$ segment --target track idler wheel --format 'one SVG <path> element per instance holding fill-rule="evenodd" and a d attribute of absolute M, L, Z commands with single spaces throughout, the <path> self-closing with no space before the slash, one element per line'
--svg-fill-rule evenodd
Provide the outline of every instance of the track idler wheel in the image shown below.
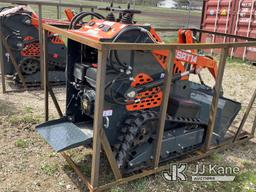
<path fill-rule="evenodd" d="M 122 135 L 118 138 L 120 142 L 119 147 L 116 151 L 116 159 L 119 167 L 124 173 L 128 173 L 134 170 L 129 170 L 129 160 L 133 159 L 133 155 L 134 155 L 136 149 L 147 142 L 151 143 L 153 142 L 153 138 L 151 137 L 155 134 L 156 124 L 158 119 L 158 115 L 157 113 L 153 111 L 148 110 L 146 111 L 139 111 L 132 114 L 128 116 L 121 126 L 122 127 L 121 131 Z"/>

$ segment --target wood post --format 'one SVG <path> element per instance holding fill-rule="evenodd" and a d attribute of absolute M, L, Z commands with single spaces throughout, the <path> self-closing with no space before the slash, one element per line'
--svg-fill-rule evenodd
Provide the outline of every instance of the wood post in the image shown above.
<path fill-rule="evenodd" d="M 154 168 L 156 168 L 158 167 L 160 158 L 162 143 L 163 136 L 165 124 L 167 109 L 169 98 L 170 91 L 173 74 L 173 72 L 172 74 L 175 56 L 175 49 L 171 49 L 169 54 L 166 71 L 165 76 L 164 86 L 163 91 L 163 100 L 160 109 L 159 125 L 157 131 L 157 135 L 155 144 L 154 159 Z"/>
<path fill-rule="evenodd" d="M 210 114 L 209 118 L 208 127 L 206 133 L 205 144 L 204 148 L 204 152 L 206 152 L 208 151 L 211 144 L 211 143 L 213 132 L 215 125 L 219 98 L 222 87 L 222 83 L 224 72 L 226 62 L 226 58 L 228 54 L 228 48 L 222 48 L 221 53 L 218 69 L 218 72 L 216 82 L 214 88 L 214 90 L 212 102 L 210 110 Z"/>
<path fill-rule="evenodd" d="M 5 94 L 6 92 L 6 88 L 5 75 L 4 62 L 3 47 L 3 43 L 2 39 L 3 37 L 1 32 L 0 35 L 0 59 L 1 75 L 2 89 L 2 93 Z M 2 30 L 0 26 L 0 31 Z"/>
<path fill-rule="evenodd" d="M 100 139 L 101 139 L 100 135 L 100 131 L 103 127 L 103 115 L 105 87 L 106 66 L 108 51 L 103 49 L 104 50 L 98 50 L 98 63 L 96 79 L 96 89 L 95 110 L 94 114 L 93 133 L 93 155 L 92 162 L 91 179 L 91 183 L 93 187 L 97 187 L 98 185 L 99 174 L 100 160 L 100 155 L 101 143 Z"/>
<path fill-rule="evenodd" d="M 45 121 L 48 121 L 49 119 L 49 101 L 48 84 L 49 84 L 48 77 L 48 31 L 45 31 L 44 29 L 43 34 L 43 47 L 42 45 L 44 52 L 43 51 L 43 56 L 41 59 L 41 61 L 45 62 L 43 64 L 43 68 L 41 68 L 41 71 L 43 71 L 43 77 L 42 79 L 44 80 L 43 84 L 44 88 L 45 106 Z"/>
<path fill-rule="evenodd" d="M 256 97 L 256 89 L 255 89 L 252 97 L 251 98 L 251 99 L 247 107 L 246 112 L 245 112 L 241 122 L 234 138 L 233 142 L 235 142 L 239 137 L 239 135 L 241 132 L 248 117 L 252 107 L 255 101 Z M 254 123 L 255 125 L 255 120 Z M 255 118 L 256 120 L 256 117 Z"/>
<path fill-rule="evenodd" d="M 44 87 L 44 83 L 43 85 L 44 79 L 44 53 L 43 40 L 44 42 L 43 38 L 43 34 L 42 21 L 42 4 L 39 4 L 38 7 L 38 13 L 39 17 L 38 22 L 39 27 L 38 30 L 39 39 L 40 49 L 40 81 L 41 89 L 45 88 Z"/>

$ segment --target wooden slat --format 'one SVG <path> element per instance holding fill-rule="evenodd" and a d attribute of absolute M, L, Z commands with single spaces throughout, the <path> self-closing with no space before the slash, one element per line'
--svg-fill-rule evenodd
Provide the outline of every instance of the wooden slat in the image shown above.
<path fill-rule="evenodd" d="M 192 49 L 205 49 L 214 48 L 212 49 L 221 48 L 240 47 L 245 47 L 256 46 L 256 41 L 252 41 L 248 42 L 244 42 L 228 43 L 196 43 L 190 44 L 170 43 L 161 44 L 147 43 L 142 43 L 138 44 L 134 43 L 106 43 L 108 42 L 101 43 L 101 46 L 105 46 L 103 47 L 107 49 L 118 50 L 160 50 L 179 49 L 187 49 L 185 50 Z"/>
<path fill-rule="evenodd" d="M 208 126 L 206 133 L 205 143 L 204 150 L 206 153 L 209 148 L 210 147 L 212 138 L 213 132 L 215 125 L 219 99 L 220 93 L 222 87 L 222 83 L 224 72 L 226 62 L 226 58 L 228 54 L 228 50 L 229 49 L 225 48 L 221 50 L 221 54 L 219 63 L 217 76 L 216 83 L 215 82 L 213 97 L 211 106 L 210 111 Z"/>
<path fill-rule="evenodd" d="M 59 117 L 63 117 L 63 114 L 60 107 L 56 97 L 53 91 L 51 86 L 49 85 L 49 81 L 48 83 L 48 90 L 52 99 L 56 109 L 58 113 Z"/>
<path fill-rule="evenodd" d="M 16 61 L 13 55 L 12 51 L 9 46 L 6 40 L 7 39 L 2 39 L 3 41 L 3 45 L 7 53 L 9 53 L 10 59 L 14 67 L 16 72 L 17 72 L 18 76 L 20 79 L 24 88 L 27 90 L 27 86 L 23 75 L 22 74 Z M 4 34 L 0 33 L 1 36 L 4 36 L 2 35 Z"/>
<path fill-rule="evenodd" d="M 131 181 L 142 178 L 146 176 L 147 176 L 158 173 L 162 171 L 166 170 L 170 168 L 170 166 L 171 165 L 167 164 L 154 169 L 146 170 L 141 173 L 124 178 L 110 183 L 104 185 L 94 189 L 95 192 L 104 191 L 116 186 L 117 185 L 124 184 Z M 234 143 L 232 142 L 232 138 L 229 143 L 229 144 L 218 146 L 217 146 L 214 148 L 213 148 L 206 153 L 200 153 L 199 151 L 199 155 L 195 155 L 189 158 L 185 158 L 178 161 L 175 163 L 188 163 L 199 160 L 208 156 L 214 153 L 222 151 L 228 148 L 228 147 L 235 146 L 238 144 L 244 143 L 251 139 L 251 137 L 246 137 L 242 138 L 244 139 L 238 140 Z"/>
<path fill-rule="evenodd" d="M 88 178 L 82 173 L 80 169 L 74 162 L 70 157 L 70 156 L 63 152 L 61 154 L 72 168 L 73 168 L 75 172 L 81 179 L 83 183 L 87 186 L 90 191 L 93 191 L 93 188 L 91 184 L 90 183 L 89 178 Z"/>
<path fill-rule="evenodd" d="M 172 72 L 173 70 L 175 55 L 175 50 L 173 49 L 171 50 L 168 58 L 167 69 L 165 72 L 165 79 L 163 89 L 163 100 L 160 109 L 159 125 L 157 130 L 157 134 L 156 138 L 154 156 L 154 167 L 157 168 L 159 163 L 161 150 L 162 146 L 162 142 L 164 131 L 166 117 L 170 91 L 173 74 Z"/>
<path fill-rule="evenodd" d="M 217 31 L 215 32 L 207 30 L 196 28 L 182 28 L 185 30 L 191 30 L 195 32 L 201 33 L 212 34 L 218 36 L 222 36 L 226 38 L 228 37 L 242 40 L 255 41 L 256 41 L 256 38 L 251 37 L 247 37 L 239 35 L 235 35 L 226 33 L 218 32 Z M 160 27 L 156 27 L 155 30 L 159 32 L 176 32 L 180 29 L 178 28 L 170 28 Z"/>
<path fill-rule="evenodd" d="M 122 178 L 121 172 L 120 171 L 117 165 L 117 163 L 112 151 L 111 147 L 108 141 L 108 137 L 107 139 L 105 132 L 102 127 L 100 130 L 101 140 L 102 146 L 105 152 L 108 159 L 110 165 L 115 177 L 115 179 L 119 179 Z"/>
<path fill-rule="evenodd" d="M 43 45 L 43 36 L 42 19 L 42 6 L 40 3 L 38 6 L 38 14 L 39 18 L 38 22 L 39 26 L 38 31 L 39 42 L 40 50 L 40 81 L 41 89 L 45 88 L 44 87 L 44 55 L 47 55 L 43 52 L 45 52 L 45 47 L 47 50 L 47 46 L 44 47 Z M 46 41 L 46 45 L 48 45 L 47 41 L 45 40 Z"/>
<path fill-rule="evenodd" d="M 256 46 L 256 40 L 254 39 L 255 41 L 246 42 L 224 43 L 195 43 L 191 44 L 169 43 L 164 44 L 146 43 L 120 43 L 98 42 L 85 37 L 81 35 L 75 34 L 69 31 L 52 26 L 47 24 L 43 24 L 43 28 L 46 30 L 53 32 L 79 42 L 100 50 L 104 47 L 106 49 L 112 49 L 117 50 L 115 49 L 124 50 L 159 50 L 180 49 L 199 49 L 220 48 L 241 47 L 245 47 Z"/>
<path fill-rule="evenodd" d="M 44 82 L 40 84 L 43 85 L 44 90 L 44 94 L 45 114 L 45 122 L 49 120 L 49 100 L 48 85 L 49 81 L 48 80 L 48 35 L 47 31 L 43 31 L 43 36 L 42 43 L 43 41 L 42 49 L 44 50 L 43 53 L 43 57 L 41 57 L 40 61 L 43 62 L 43 63 L 40 70 L 43 72 L 43 78 L 40 79 L 44 81 Z"/>
<path fill-rule="evenodd" d="M 245 123 L 248 117 L 254 103 L 256 98 L 256 89 L 255 89 L 252 97 L 251 98 L 249 103 L 246 109 L 246 112 L 245 112 L 241 122 L 234 138 L 234 142 L 236 141 L 240 134 L 243 129 Z"/>
<path fill-rule="evenodd" d="M 3 46 L 2 38 L 3 38 L 0 34 L 0 59 L 1 75 L 2 91 L 3 94 L 6 93 L 6 89 L 5 74 L 4 61 Z M 0 30 L 1 32 L 1 27 Z"/>
<path fill-rule="evenodd" d="M 44 30 L 47 30 L 54 33 L 65 36 L 65 37 L 81 43 L 81 44 L 85 44 L 96 49 L 101 50 L 102 48 L 101 43 L 98 42 L 85 37 L 81 35 L 75 34 L 69 31 L 52 26 L 44 23 L 43 26 Z"/>
<path fill-rule="evenodd" d="M 254 118 L 254 123 L 253 124 L 251 133 L 252 137 L 254 137 L 256 128 L 256 114 Z"/>
<path fill-rule="evenodd" d="M 108 55 L 108 51 L 106 50 L 100 51 L 99 49 L 98 54 L 98 65 L 96 79 L 96 89 L 95 110 L 94 114 L 93 133 L 93 153 L 92 162 L 91 179 L 91 183 L 93 187 L 97 187 L 98 185 L 99 176 L 100 156 L 101 143 L 100 139 L 101 139 L 100 135 L 100 131 L 103 127 L 103 112 L 104 104 L 103 106 L 104 100 L 106 69 L 106 64 Z"/>

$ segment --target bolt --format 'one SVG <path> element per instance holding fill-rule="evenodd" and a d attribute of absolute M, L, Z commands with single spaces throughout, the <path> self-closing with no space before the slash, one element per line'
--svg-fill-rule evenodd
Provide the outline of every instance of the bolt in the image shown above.
<path fill-rule="evenodd" d="M 129 165 L 131 167 L 134 165 L 130 162 Z"/>
<path fill-rule="evenodd" d="M 29 19 L 27 19 L 27 21 L 26 19 L 24 23 L 30 25 L 31 24 L 31 20 Z"/>
<path fill-rule="evenodd" d="M 177 145 L 182 149 L 184 149 L 184 147 L 180 144 Z"/>
<path fill-rule="evenodd" d="M 18 46 L 16 47 L 23 47 L 23 45 L 24 44 L 20 43 L 15 44 Z"/>
<path fill-rule="evenodd" d="M 170 154 L 170 151 L 167 150 L 166 153 L 167 155 Z"/>
<path fill-rule="evenodd" d="M 73 120 L 72 116 L 68 116 L 68 120 L 70 121 L 74 121 Z"/>
<path fill-rule="evenodd" d="M 127 95 L 129 98 L 134 98 L 136 96 L 136 92 L 134 91 L 129 92 Z"/>
<path fill-rule="evenodd" d="M 129 78 L 130 81 L 134 81 L 134 78 L 132 77 Z"/>

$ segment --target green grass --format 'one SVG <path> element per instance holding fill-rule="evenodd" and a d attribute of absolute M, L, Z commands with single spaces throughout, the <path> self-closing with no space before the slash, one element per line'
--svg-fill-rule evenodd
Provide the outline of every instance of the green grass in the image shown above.
<path fill-rule="evenodd" d="M 91 174 L 91 170 L 89 166 L 86 164 L 84 163 L 79 166 L 81 170 L 85 175 L 89 176 Z"/>
<path fill-rule="evenodd" d="M 185 21 L 188 13 L 189 12 L 185 10 L 173 9 L 161 8 L 157 7 L 149 6 L 136 5 L 136 9 L 142 10 L 142 14 L 136 14 L 135 16 L 135 20 L 139 23 L 150 23 L 155 26 L 160 27 L 181 27 L 186 25 L 186 22 L 177 22 L 175 17 L 184 18 Z M 74 1 L 70 0 L 62 0 L 63 3 L 69 3 L 86 5 L 91 6 L 97 6 L 102 7 L 109 6 L 109 3 L 105 2 L 93 1 L 86 1 L 78 0 Z M 58 17 L 57 16 L 57 12 L 55 7 L 51 6 L 43 6 L 43 17 L 54 18 Z M 198 17 L 198 21 L 200 22 L 201 12 L 197 11 L 192 11 L 190 16 Z M 154 13 L 159 13 L 163 14 L 167 17 L 165 19 L 161 19 L 161 18 L 155 16 Z M 105 15 L 108 13 L 105 11 L 94 10 L 101 14 Z M 122 4 L 118 3 L 120 4 L 115 4 L 115 6 L 121 6 L 122 8 L 126 8 L 126 4 Z M 63 19 L 64 17 L 65 19 L 64 9 L 66 8 L 62 8 L 61 14 Z M 37 12 L 38 12 L 38 10 L 37 6 L 32 5 L 34 6 L 30 6 Z M 80 10 L 76 8 L 72 8 L 72 10 L 76 11 L 77 13 L 81 11 Z M 91 11 L 88 9 L 84 9 L 84 11 Z M 153 15 L 150 15 L 150 13 L 153 13 Z"/>
<path fill-rule="evenodd" d="M 222 162 L 223 160 L 223 156 L 222 155 L 218 153 L 215 153 L 210 156 L 209 157 L 213 162 L 218 163 Z"/>
<path fill-rule="evenodd" d="M 16 139 L 15 146 L 17 147 L 22 148 L 26 148 L 30 145 L 29 144 L 27 140 L 19 139 L 17 141 Z"/>
<path fill-rule="evenodd" d="M 31 113 L 26 113 L 24 114 L 18 114 L 12 115 L 7 118 L 7 120 L 11 125 L 28 124 L 37 124 L 41 121 L 41 117 L 39 116 L 37 116 Z"/>
<path fill-rule="evenodd" d="M 237 64 L 242 65 L 240 64 L 244 64 L 247 63 L 240 58 L 236 58 L 232 57 L 234 58 L 228 57 L 227 58 L 227 63 L 231 63 L 232 65 Z"/>
<path fill-rule="evenodd" d="M 55 157 L 57 156 L 57 153 L 55 152 L 50 152 L 48 155 L 48 157 L 52 157 L 50 158 Z"/>
<path fill-rule="evenodd" d="M 0 116 L 6 116 L 14 114 L 16 110 L 14 106 L 13 105 L 13 104 L 7 102 L 2 100 L 0 100 Z"/>
<path fill-rule="evenodd" d="M 120 187 L 117 187 L 112 189 L 111 188 L 111 192 L 127 192 L 125 190 Z"/>
<path fill-rule="evenodd" d="M 237 186 L 241 191 L 254 192 L 256 191 L 256 171 L 248 171 L 241 173 L 235 180 L 239 185 Z"/>
<path fill-rule="evenodd" d="M 8 116 L 7 119 L 8 123 L 12 125 L 29 124 L 39 124 L 37 123 L 41 122 L 42 118 L 40 115 L 36 114 L 33 112 L 33 108 L 29 107 L 26 107 L 20 111 L 17 112 Z"/>
<path fill-rule="evenodd" d="M 120 186 L 115 187 L 111 189 L 111 192 L 125 192 L 129 191 L 144 192 L 149 192 L 147 190 L 148 183 L 147 179 L 148 177 L 140 179 L 139 179 L 126 185 Z"/>
<path fill-rule="evenodd" d="M 251 169 L 255 168 L 255 166 L 256 164 L 250 161 L 246 160 L 245 159 L 242 163 L 246 169 Z"/>
<path fill-rule="evenodd" d="M 45 174 L 51 176 L 53 176 L 58 170 L 58 165 L 56 164 L 46 164 L 48 163 L 41 165 L 41 171 Z"/>

